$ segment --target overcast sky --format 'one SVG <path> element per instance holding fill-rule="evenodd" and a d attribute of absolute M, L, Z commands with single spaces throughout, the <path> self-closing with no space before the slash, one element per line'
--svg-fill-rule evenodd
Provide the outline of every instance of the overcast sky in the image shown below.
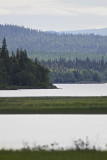
<path fill-rule="evenodd" d="M 76 30 L 92 28 L 107 28 L 107 0 L 0 0 L 0 23 L 3 24 L 15 24 L 36 29 L 45 30 L 54 30 L 59 31 Z"/>

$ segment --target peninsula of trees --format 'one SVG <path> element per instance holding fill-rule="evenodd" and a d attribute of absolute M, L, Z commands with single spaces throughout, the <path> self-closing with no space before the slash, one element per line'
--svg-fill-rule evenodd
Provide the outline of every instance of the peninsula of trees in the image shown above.
<path fill-rule="evenodd" d="M 16 53 L 13 53 L 13 51 L 11 56 L 10 56 L 7 48 L 6 39 L 4 38 L 2 42 L 2 46 L 0 50 L 0 89 L 10 89 L 27 88 L 54 88 L 54 87 L 50 82 L 49 70 L 48 69 L 43 67 L 39 64 L 38 65 L 36 58 L 34 61 L 27 57 L 27 53 L 26 50 L 18 49 L 17 49 Z"/>

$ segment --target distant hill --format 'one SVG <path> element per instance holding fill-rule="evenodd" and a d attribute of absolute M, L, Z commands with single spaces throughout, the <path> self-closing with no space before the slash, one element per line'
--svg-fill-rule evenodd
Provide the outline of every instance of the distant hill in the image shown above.
<path fill-rule="evenodd" d="M 103 56 L 106 57 L 107 51 L 107 36 L 102 36 L 91 34 L 87 35 L 83 35 L 79 34 L 80 35 L 66 34 L 59 34 L 53 31 L 51 32 L 45 32 L 31 29 L 17 26 L 13 25 L 0 25 L 0 44 L 2 40 L 5 36 L 6 39 L 9 51 L 12 52 L 12 50 L 15 52 L 17 48 L 21 49 L 26 49 L 29 57 L 31 58 L 35 58 L 36 57 L 40 59 L 60 59 L 60 57 L 63 57 L 67 59 L 73 59 L 77 57 L 83 59 L 87 57 L 89 57 L 92 59 L 99 59 Z"/>
<path fill-rule="evenodd" d="M 90 29 L 82 30 L 68 31 L 61 31 L 60 33 L 74 34 L 91 34 L 98 35 L 107 36 L 107 28 L 103 28 L 101 29 Z"/>

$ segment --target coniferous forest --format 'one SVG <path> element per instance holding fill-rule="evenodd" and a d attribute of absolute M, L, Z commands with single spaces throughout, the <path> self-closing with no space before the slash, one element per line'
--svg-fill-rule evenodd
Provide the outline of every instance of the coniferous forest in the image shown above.
<path fill-rule="evenodd" d="M 65 58 L 66 60 L 78 58 L 81 59 L 86 59 L 88 56 L 90 59 L 94 59 L 98 60 L 101 59 L 102 55 L 107 61 L 107 36 L 103 36 L 91 34 L 80 34 L 76 35 L 63 33 L 51 32 L 44 32 L 39 30 L 35 30 L 28 28 L 21 27 L 13 25 L 0 25 L 0 43 L 5 36 L 6 38 L 9 52 L 11 55 L 12 50 L 15 52 L 17 48 L 21 49 L 22 48 L 23 50 L 26 49 L 29 57 L 33 59 L 36 57 L 40 59 L 46 60 L 50 59 L 54 60 L 55 59 Z"/>
<path fill-rule="evenodd" d="M 53 83 L 100 83 L 107 82 L 107 36 L 102 36 L 91 34 L 83 34 L 85 35 L 80 34 L 76 35 L 68 34 L 59 34 L 55 32 L 45 32 L 36 30 L 28 29 L 22 27 L 11 25 L 0 25 L 0 41 L 3 36 L 6 36 L 6 40 L 4 38 L 3 42 L 2 47 L 0 51 L 0 88 L 5 88 L 2 86 L 18 86 L 15 88 L 22 86 L 26 88 L 50 88 L 50 81 Z M 8 50 L 6 43 L 8 44 Z M 29 59 L 32 57 L 33 60 Z"/>
<path fill-rule="evenodd" d="M 51 60 L 45 61 L 43 60 L 38 62 L 43 66 L 49 68 L 51 72 L 51 79 L 53 83 L 96 83 L 107 82 L 107 63 L 105 60 L 104 62 L 104 57 L 100 58 L 102 59 L 98 61 L 94 60 L 90 60 L 87 56 L 87 58 L 83 60 L 77 58 L 74 60 L 67 60 L 63 58 L 61 58 L 58 60 Z"/>
<path fill-rule="evenodd" d="M 6 39 L 4 38 L 2 42 L 2 47 L 0 50 L 0 89 L 9 89 L 26 88 L 54 88 L 52 84 L 50 82 L 49 71 L 48 69 L 43 67 L 39 64 L 38 65 L 36 58 L 34 61 L 27 57 L 27 53 L 26 50 L 21 50 L 17 49 L 16 53 L 13 53 L 13 51 L 11 56 L 9 56 L 9 52 L 7 48 Z"/>

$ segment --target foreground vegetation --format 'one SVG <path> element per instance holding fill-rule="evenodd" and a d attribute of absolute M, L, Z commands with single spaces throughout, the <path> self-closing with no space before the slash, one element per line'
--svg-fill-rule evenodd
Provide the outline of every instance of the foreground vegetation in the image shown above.
<path fill-rule="evenodd" d="M 107 151 L 92 151 L 94 150 L 90 151 L 88 150 L 80 151 L 82 150 L 78 151 L 80 150 L 74 151 L 32 151 L 28 150 L 16 151 L 7 151 L 1 150 L 0 153 L 0 159 L 3 160 L 107 160 Z"/>
<path fill-rule="evenodd" d="M 22 98 L 0 98 L 0 114 L 107 114 L 107 97 L 37 97 L 34 98 L 30 97 L 26 97 Z"/>

